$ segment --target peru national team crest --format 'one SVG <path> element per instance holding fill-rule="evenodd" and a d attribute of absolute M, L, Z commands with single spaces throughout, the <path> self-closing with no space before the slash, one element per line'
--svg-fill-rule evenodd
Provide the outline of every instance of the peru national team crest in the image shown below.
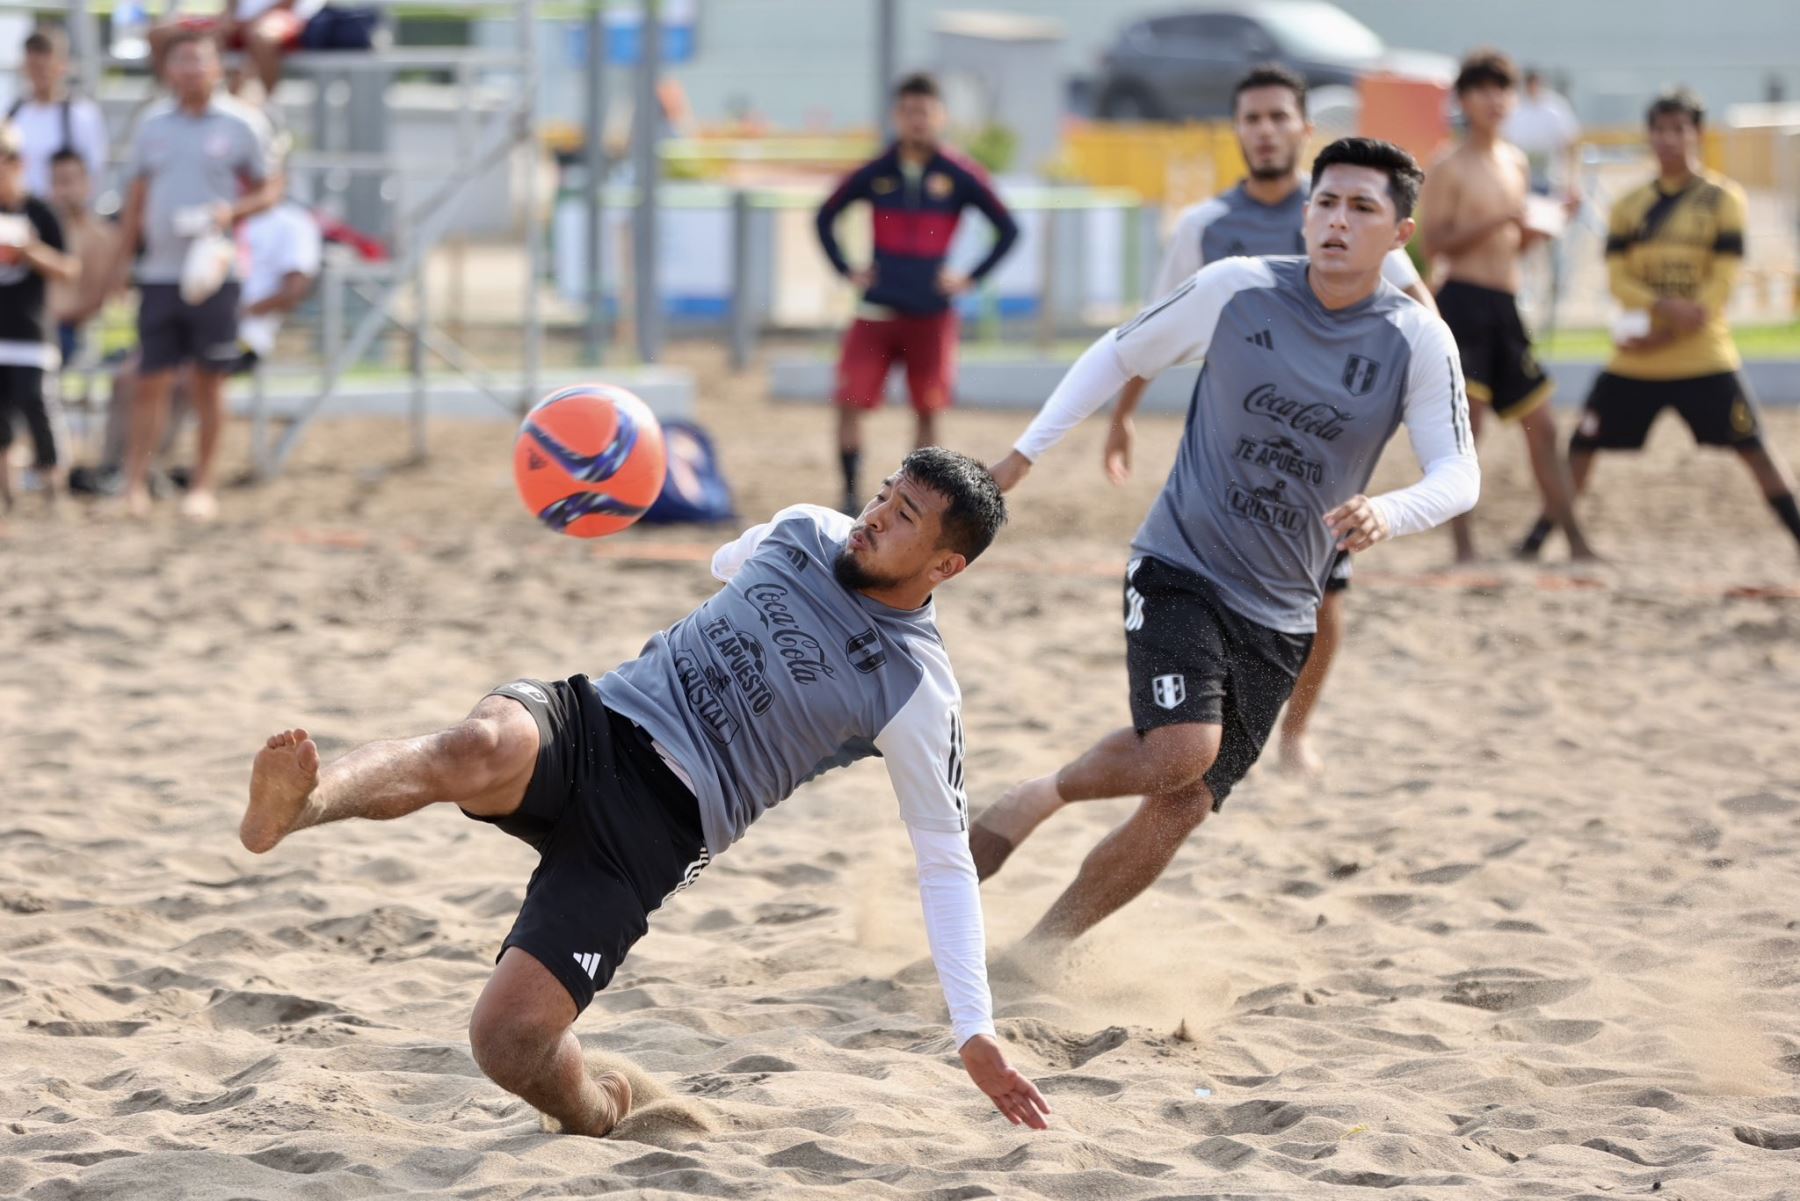
<path fill-rule="evenodd" d="M 1185 676 L 1180 674 L 1168 674 L 1155 677 L 1152 682 L 1153 698 L 1158 706 L 1166 710 L 1173 710 L 1185 700 Z"/>
<path fill-rule="evenodd" d="M 1356 354 L 1349 354 L 1346 360 L 1342 380 L 1345 388 L 1352 396 L 1361 396 L 1367 394 L 1374 386 L 1380 374 L 1380 363 Z"/>

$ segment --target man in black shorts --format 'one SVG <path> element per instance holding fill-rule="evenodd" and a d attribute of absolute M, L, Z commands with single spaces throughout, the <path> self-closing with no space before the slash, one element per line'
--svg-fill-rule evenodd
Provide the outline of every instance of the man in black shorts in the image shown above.
<path fill-rule="evenodd" d="M 11 508 L 12 498 L 9 457 L 16 415 L 27 426 L 34 444 L 34 464 L 50 504 L 59 495 L 64 464 L 60 444 L 60 417 L 54 401 L 55 371 L 61 358 L 49 338 L 48 281 L 67 283 L 79 272 L 79 262 L 65 252 L 60 224 L 50 206 L 26 193 L 21 135 L 13 124 L 0 124 L 0 508 Z"/>
<path fill-rule="evenodd" d="M 204 299 L 182 297 L 182 281 L 195 242 L 231 232 L 236 222 L 272 206 L 280 197 L 280 181 L 270 167 L 268 130 L 262 116 L 217 91 L 222 71 L 217 48 L 211 37 L 186 31 L 170 37 L 164 73 L 176 103 L 146 117 L 134 136 L 127 174 L 129 188 L 122 210 L 117 282 L 123 284 L 141 238 L 144 253 L 136 268 L 142 298 L 138 321 L 142 371 L 126 462 L 125 499 L 133 516 L 150 511 L 149 467 L 166 425 L 175 372 L 192 363 L 192 398 L 200 428 L 198 458 L 182 513 L 203 521 L 215 516 L 214 471 L 224 415 L 224 381 L 240 356 L 237 333 L 238 288 L 234 270 Z"/>
<path fill-rule="evenodd" d="M 1046 1104 L 1029 1081 L 1008 1066 L 995 1038 L 978 885 L 968 843 L 960 694 L 936 626 L 932 593 L 985 549 L 1005 519 L 1005 503 L 988 471 L 964 456 L 930 447 L 912 453 L 857 519 L 815 506 L 793 506 L 719 550 L 711 567 L 725 587 L 602 680 L 514 681 L 480 701 L 465 722 L 429 737 L 364 745 L 325 767 L 304 729 L 276 734 L 257 755 L 239 839 L 253 852 L 267 852 L 293 830 L 352 817 L 396 818 L 441 801 L 528 841 L 542 856 L 470 1024 L 472 1053 L 489 1077 L 579 1134 L 605 1135 L 630 1107 L 630 1087 L 617 1072 L 590 1080 L 571 1026 L 647 928 L 648 916 L 734 842 L 755 819 L 817 773 L 875 753 L 884 758 L 915 853 L 927 934 L 965 1070 L 1010 1122 L 1042 1128 Z"/>
<path fill-rule="evenodd" d="M 1639 328 L 1629 332 L 1589 394 L 1584 415 L 1570 443 L 1571 470 L 1578 490 L 1590 480 L 1596 451 L 1640 449 L 1656 416 L 1671 406 L 1680 414 L 1699 444 L 1733 449 L 1751 472 L 1782 525 L 1800 543 L 1800 519 L 1791 472 L 1765 445 L 1757 407 L 1739 372 L 1741 362 L 1724 315 L 1743 262 L 1746 213 L 1745 195 L 1735 183 L 1700 166 L 1700 140 L 1705 111 L 1696 97 L 1679 91 L 1659 98 L 1648 109 L 1649 138 L 1659 166 L 1659 178 L 1624 195 L 1612 208 L 1606 252 L 1611 291 Z M 1552 530 L 1552 523 L 1541 517 L 1520 548 L 1535 556 Z"/>
<path fill-rule="evenodd" d="M 1422 242 L 1427 257 L 1444 261 L 1448 277 L 1436 296 L 1439 313 L 1456 337 L 1469 394 L 1474 432 L 1479 436 L 1484 408 L 1523 432 L 1534 477 L 1545 508 L 1566 531 L 1573 560 L 1595 558 L 1574 516 L 1572 487 L 1549 405 L 1554 385 L 1536 360 L 1516 302 L 1522 284 L 1521 255 L 1545 236 L 1528 218 L 1529 166 L 1525 153 L 1504 140 L 1501 131 L 1516 101 L 1516 69 L 1505 55 L 1486 49 L 1467 56 L 1454 86 L 1468 129 L 1467 138 L 1430 168 L 1420 197 Z M 1470 519 L 1462 517 L 1451 523 L 1458 563 L 1477 559 Z"/>

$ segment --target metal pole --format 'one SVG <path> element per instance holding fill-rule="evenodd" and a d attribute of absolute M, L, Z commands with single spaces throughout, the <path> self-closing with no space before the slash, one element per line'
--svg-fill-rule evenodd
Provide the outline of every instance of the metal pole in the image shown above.
<path fill-rule="evenodd" d="M 605 293 L 603 278 L 604 256 L 604 206 L 603 187 L 606 163 L 604 137 L 606 121 L 605 71 L 606 65 L 606 30 L 603 4 L 596 2 L 591 9 L 588 30 L 588 65 L 585 150 L 586 188 L 585 224 L 586 240 L 587 310 L 583 344 L 584 361 L 595 364 L 602 362 L 606 338 Z"/>
<path fill-rule="evenodd" d="M 408 350 L 411 391 L 409 410 L 411 434 L 411 462 L 423 462 L 427 456 L 428 388 L 426 369 L 427 354 L 425 336 L 429 320 L 428 260 L 421 256 L 418 269 L 413 276 L 413 322 Z M 409 227 L 402 236 L 409 240 L 415 236 L 415 231 Z"/>
<path fill-rule="evenodd" d="M 537 118 L 538 105 L 537 0 L 522 0 L 519 10 L 521 48 L 521 139 L 527 150 L 527 166 L 522 197 L 525 208 L 525 236 L 527 244 L 527 274 L 525 300 L 525 334 L 521 413 L 537 400 L 542 362 L 543 330 L 539 285 L 543 272 L 543 245 L 539 180 L 541 149 Z"/>
<path fill-rule="evenodd" d="M 898 28 L 897 11 L 897 0 L 877 0 L 875 121 L 885 140 L 892 140 L 894 135 L 890 91 L 898 74 L 897 55 Z"/>
<path fill-rule="evenodd" d="M 633 152 L 638 193 L 633 254 L 638 350 L 642 363 L 656 363 L 661 349 L 661 299 L 657 258 L 658 177 L 660 170 L 658 144 L 661 122 L 657 82 L 661 55 L 660 0 L 642 0 L 642 21 L 634 116 Z"/>
<path fill-rule="evenodd" d="M 74 0 L 69 20 L 69 25 L 76 66 L 77 87 L 91 97 L 98 96 L 100 80 L 104 73 L 105 50 L 99 43 L 98 26 L 86 0 Z"/>
<path fill-rule="evenodd" d="M 730 361 L 734 370 L 742 370 L 748 363 L 751 353 L 755 322 L 755 306 L 752 298 L 751 273 L 751 242 L 752 212 L 749 193 L 742 188 L 733 193 L 732 210 L 732 285 L 730 319 Z"/>

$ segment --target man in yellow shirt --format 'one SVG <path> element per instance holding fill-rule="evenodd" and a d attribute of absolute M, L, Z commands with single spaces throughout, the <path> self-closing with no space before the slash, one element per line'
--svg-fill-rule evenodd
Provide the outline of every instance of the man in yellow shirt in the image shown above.
<path fill-rule="evenodd" d="M 1747 205 L 1740 187 L 1699 165 L 1704 108 L 1694 95 L 1680 90 L 1655 99 L 1647 113 L 1649 140 L 1660 169 L 1658 179 L 1624 195 L 1612 208 L 1606 251 L 1610 290 L 1626 311 L 1621 332 L 1635 323 L 1592 388 L 1583 418 L 1570 442 L 1570 468 L 1578 493 L 1590 479 L 1597 450 L 1639 450 L 1655 418 L 1666 407 L 1675 407 L 1700 444 L 1732 448 L 1748 467 L 1784 526 L 1800 543 L 1800 519 L 1791 472 L 1764 445 L 1758 407 L 1738 372 L 1742 364 L 1724 315 L 1743 260 Z M 1535 555 L 1554 527 L 1543 515 L 1521 546 L 1522 554 Z"/>

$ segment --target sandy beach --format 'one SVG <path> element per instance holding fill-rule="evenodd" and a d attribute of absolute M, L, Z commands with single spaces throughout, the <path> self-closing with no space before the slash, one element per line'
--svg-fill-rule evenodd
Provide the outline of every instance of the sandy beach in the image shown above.
<path fill-rule="evenodd" d="M 736 530 L 644 529 L 593 546 L 550 535 L 514 499 L 506 425 L 438 424 L 426 466 L 396 467 L 407 440 L 397 423 L 326 421 L 276 484 L 227 494 L 219 525 L 14 516 L 0 546 L 0 1195 L 43 1201 L 276 1198 L 639 1196 L 1108 1199 L 1360 1197 L 1800 1199 L 1800 557 L 1732 458 L 1698 450 L 1671 415 L 1642 456 L 1603 458 L 1586 516 L 1608 564 L 1589 571 L 1499 559 L 1535 511 L 1518 431 L 1489 430 L 1478 532 L 1494 562 L 1450 573 L 1447 534 L 1403 540 L 1359 558 L 1349 640 L 1317 722 L 1329 777 L 1315 785 L 1259 766 L 1152 890 L 1053 964 L 1006 956 L 1130 801 L 1076 805 L 1046 825 L 984 889 L 999 1032 L 1056 1109 L 1048 1133 L 1010 1128 L 962 1076 L 928 959 L 906 837 L 879 762 L 828 775 L 777 810 L 652 919 L 652 930 L 576 1028 L 594 1058 L 629 1063 L 640 1108 L 606 1141 L 545 1134 L 534 1111 L 483 1079 L 467 1052 L 466 1020 L 531 871 L 528 847 L 449 811 L 307 831 L 258 858 L 234 841 L 253 750 L 270 730 L 303 723 L 329 758 L 357 742 L 447 725 L 502 680 L 607 670 L 714 587 L 701 558 Z M 1101 418 L 1070 439 L 1015 497 L 1015 520 L 990 555 L 940 596 L 941 625 L 965 693 L 971 797 L 977 808 L 1127 722 L 1118 583 L 1129 537 L 1171 462 L 1179 421 L 1143 420 L 1136 476 L 1116 490 L 1100 475 Z M 701 418 L 719 440 L 746 525 L 795 500 L 830 501 L 835 463 L 822 411 L 769 405 L 755 376 L 733 379 L 702 354 Z M 962 413 L 947 422 L 952 445 L 989 458 L 1004 451 L 1026 415 Z M 896 409 L 873 424 L 872 475 L 900 456 L 910 420 Z M 1800 462 L 1800 412 L 1771 415 L 1772 443 Z M 1376 478 L 1389 487 L 1415 470 L 1402 436 Z"/>

